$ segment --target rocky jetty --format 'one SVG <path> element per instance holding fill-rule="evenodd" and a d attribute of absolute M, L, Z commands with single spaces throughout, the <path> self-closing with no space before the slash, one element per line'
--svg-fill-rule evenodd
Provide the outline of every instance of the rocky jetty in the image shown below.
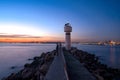
<path fill-rule="evenodd" d="M 41 56 L 38 56 L 33 58 L 33 62 L 30 64 L 26 63 L 24 66 L 24 67 L 25 68 L 20 71 L 16 73 L 12 73 L 11 75 L 6 78 L 2 79 L 3 80 L 44 80 L 44 78 L 50 66 L 50 65 L 52 62 L 56 53 L 56 50 L 53 50 L 53 51 L 45 53 L 42 53 Z"/>
<path fill-rule="evenodd" d="M 120 69 L 117 69 L 106 66 L 108 65 L 103 64 L 99 61 L 99 57 L 98 57 L 93 54 L 91 54 L 87 52 L 80 50 L 77 49 L 77 48 L 73 48 L 68 52 L 71 54 L 82 63 L 82 64 L 92 75 L 96 77 L 97 80 L 120 80 Z M 34 61 L 30 64 L 26 63 L 24 66 L 24 68 L 20 71 L 16 73 L 12 73 L 11 75 L 6 78 L 2 79 L 3 80 L 44 80 L 45 77 L 47 72 L 48 72 L 48 70 L 57 52 L 58 51 L 54 50 L 53 51 L 45 53 L 42 53 L 41 56 L 34 57 L 33 59 L 29 59 L 29 60 L 33 60 Z M 10 67 L 13 68 L 14 70 L 14 67 Z"/>
<path fill-rule="evenodd" d="M 70 51 L 70 52 L 74 57 L 80 61 L 81 64 L 82 62 L 82 65 L 86 67 L 88 70 L 88 71 L 92 73 L 94 77 L 95 76 L 97 79 L 98 80 L 120 80 L 120 69 L 117 69 L 106 66 L 108 65 L 103 64 L 99 61 L 99 57 L 98 57 L 93 54 L 91 54 L 87 52 L 80 50 L 79 50 L 76 48 L 72 48 Z"/>

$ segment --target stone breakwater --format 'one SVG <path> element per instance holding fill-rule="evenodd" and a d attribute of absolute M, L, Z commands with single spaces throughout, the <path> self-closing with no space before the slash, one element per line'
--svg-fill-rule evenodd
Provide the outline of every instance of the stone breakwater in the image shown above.
<path fill-rule="evenodd" d="M 92 75 L 96 77 L 97 80 L 120 80 L 120 69 L 111 68 L 104 64 L 103 64 L 99 61 L 99 57 L 98 57 L 93 54 L 91 54 L 87 52 L 80 50 L 76 49 L 78 48 L 73 48 L 68 52 L 71 54 L 82 63 L 82 64 Z M 54 50 L 53 51 L 45 53 L 42 53 L 41 56 L 38 56 L 33 58 L 33 62 L 30 64 L 26 63 L 28 64 L 25 64 L 23 69 L 16 73 L 12 73 L 11 75 L 6 78 L 2 79 L 3 80 L 44 80 L 45 77 L 47 72 L 48 72 L 48 70 L 57 52 L 58 51 Z"/>
<path fill-rule="evenodd" d="M 24 66 L 24 69 L 23 69 L 16 73 L 12 73 L 11 75 L 6 78 L 2 79 L 3 80 L 44 80 L 44 78 L 50 66 L 50 65 L 52 62 L 56 53 L 56 50 L 53 50 L 53 51 L 45 53 L 42 53 L 41 56 L 38 56 L 33 58 L 33 62 L 30 64 L 26 63 Z"/>
<path fill-rule="evenodd" d="M 89 72 L 93 74 L 92 75 L 96 77 L 97 80 L 120 80 L 120 69 L 117 69 L 106 66 L 108 65 L 103 64 L 99 61 L 99 57 L 98 57 L 93 54 L 91 54 L 87 52 L 80 50 L 79 50 L 76 48 L 72 48 L 70 51 L 70 52 L 74 57 L 80 61 L 80 64 L 81 62 L 83 66 L 88 69 Z"/>

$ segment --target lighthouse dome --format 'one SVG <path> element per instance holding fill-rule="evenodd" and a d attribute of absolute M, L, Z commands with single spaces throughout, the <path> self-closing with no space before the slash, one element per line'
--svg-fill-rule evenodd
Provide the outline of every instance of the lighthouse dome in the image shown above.
<path fill-rule="evenodd" d="M 64 32 L 72 32 L 72 28 L 70 24 L 68 23 L 66 23 L 64 27 Z"/>

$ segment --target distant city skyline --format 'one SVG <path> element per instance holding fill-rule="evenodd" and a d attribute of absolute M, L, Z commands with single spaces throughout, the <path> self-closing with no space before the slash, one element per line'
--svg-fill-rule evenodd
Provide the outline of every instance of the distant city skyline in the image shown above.
<path fill-rule="evenodd" d="M 64 31 L 64 24 L 66 23 L 70 23 L 73 28 L 73 30 L 71 34 L 72 36 L 72 41 L 75 42 L 85 42 L 102 41 L 111 40 L 116 41 L 120 41 L 120 4 L 120 0 L 0 0 L 0 42 L 4 42 L 4 41 L 8 42 L 12 42 L 17 41 L 15 42 L 28 41 L 42 41 L 40 42 L 49 41 L 64 41 L 65 34 Z"/>

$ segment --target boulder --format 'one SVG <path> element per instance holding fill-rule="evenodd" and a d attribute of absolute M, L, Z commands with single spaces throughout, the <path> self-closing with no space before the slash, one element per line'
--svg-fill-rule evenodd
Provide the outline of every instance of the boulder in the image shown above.
<path fill-rule="evenodd" d="M 47 64 L 43 64 L 40 69 L 40 72 L 44 75 L 47 73 L 48 69 L 49 66 Z"/>

